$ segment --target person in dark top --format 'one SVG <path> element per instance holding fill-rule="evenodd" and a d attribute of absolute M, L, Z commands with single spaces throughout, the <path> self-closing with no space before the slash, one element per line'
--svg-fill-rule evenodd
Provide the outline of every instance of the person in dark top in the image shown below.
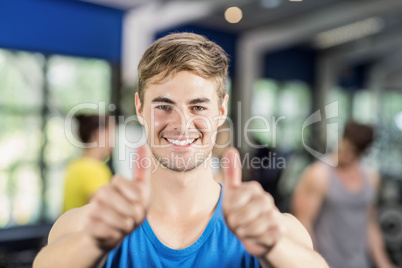
<path fill-rule="evenodd" d="M 301 221 L 312 236 L 315 248 L 320 252 L 332 268 L 371 268 L 370 255 L 377 268 L 389 268 L 394 267 L 385 252 L 382 236 L 375 215 L 375 196 L 379 183 L 379 175 L 363 167 L 360 161 L 363 154 L 372 142 L 373 138 L 373 128 L 351 121 L 346 124 L 343 136 L 338 151 L 338 165 L 334 167 L 319 161 L 312 164 L 304 173 L 294 194 L 293 201 L 293 210 L 296 217 Z M 332 158 L 337 157 L 333 154 Z"/>

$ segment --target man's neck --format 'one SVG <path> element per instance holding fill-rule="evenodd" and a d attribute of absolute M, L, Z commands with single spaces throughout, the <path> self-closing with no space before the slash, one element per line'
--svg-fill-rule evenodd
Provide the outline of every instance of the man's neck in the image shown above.
<path fill-rule="evenodd" d="M 209 165 L 202 164 L 190 171 L 186 172 L 178 172 L 159 166 L 151 175 L 152 199 L 150 209 L 173 215 L 179 216 L 184 215 L 189 216 L 204 212 L 215 206 L 220 194 L 220 186 L 213 178 L 212 171 Z"/>

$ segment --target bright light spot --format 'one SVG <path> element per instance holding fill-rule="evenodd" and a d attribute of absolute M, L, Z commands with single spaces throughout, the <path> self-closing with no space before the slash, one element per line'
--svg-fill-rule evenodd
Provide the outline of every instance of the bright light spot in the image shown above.
<path fill-rule="evenodd" d="M 394 121 L 394 122 L 397 128 L 402 131 L 402 112 L 400 112 L 395 116 Z"/>
<path fill-rule="evenodd" d="M 26 137 L 13 133 L 8 136 L 4 138 L 2 142 L 0 144 L 0 150 L 2 153 L 0 156 L 0 168 L 6 168 L 8 167 L 19 158 L 23 156 L 27 149 Z"/>
<path fill-rule="evenodd" d="M 63 63 L 57 62 L 50 69 L 49 67 L 48 76 L 49 82 L 54 85 L 64 85 L 76 80 L 76 75 L 77 77 L 76 71 L 72 65 Z"/>
<path fill-rule="evenodd" d="M 291 2 L 302 2 L 302 0 L 288 0 Z"/>
<path fill-rule="evenodd" d="M 380 18 L 374 17 L 375 18 L 370 18 L 347 25 L 327 31 L 321 33 L 316 36 L 314 42 L 317 47 L 322 49 L 327 48 L 345 43 L 365 37 L 380 32 L 384 26 L 383 22 Z"/>
<path fill-rule="evenodd" d="M 233 6 L 235 7 L 230 7 L 225 11 L 224 16 L 226 20 L 230 23 L 237 23 L 242 19 L 243 13 L 242 15 L 242 11 L 239 7 Z"/>

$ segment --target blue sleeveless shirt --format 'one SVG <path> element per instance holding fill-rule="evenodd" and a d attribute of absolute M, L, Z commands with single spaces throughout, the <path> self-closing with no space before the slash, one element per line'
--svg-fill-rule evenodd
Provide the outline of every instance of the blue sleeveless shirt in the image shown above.
<path fill-rule="evenodd" d="M 159 268 L 164 267 L 260 267 L 258 259 L 248 253 L 238 238 L 230 231 L 225 222 L 223 217 L 221 201 L 222 197 L 221 193 L 216 209 L 201 237 L 194 243 L 188 247 L 180 250 L 172 249 L 164 245 L 156 236 L 146 218 L 142 225 L 124 239 L 121 244 L 110 252 L 105 267 L 109 268 L 148 267 L 155 267 Z"/>

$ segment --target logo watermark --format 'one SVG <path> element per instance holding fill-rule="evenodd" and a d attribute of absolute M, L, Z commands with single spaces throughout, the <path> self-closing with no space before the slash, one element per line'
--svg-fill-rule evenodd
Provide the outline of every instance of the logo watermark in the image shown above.
<path fill-rule="evenodd" d="M 321 161 L 325 163 L 334 167 L 338 165 L 338 151 L 337 149 L 339 145 L 339 126 L 338 122 L 326 124 L 326 131 L 327 135 L 326 140 L 325 153 L 322 153 L 308 146 L 305 141 L 304 136 L 304 131 L 306 127 L 318 122 L 322 121 L 321 114 L 321 110 L 317 110 L 304 121 L 302 128 L 302 142 L 305 149 L 316 158 Z M 325 106 L 325 113 L 326 119 L 337 118 L 339 115 L 339 104 L 337 100 Z M 330 134 L 332 134 L 333 139 L 330 138 Z M 333 157 L 330 157 L 330 154 L 333 154 Z M 335 150 L 332 149 L 335 148 Z"/>
<path fill-rule="evenodd" d="M 180 171 L 184 172 L 193 169 L 195 163 L 200 163 L 205 168 L 209 167 L 215 170 L 220 170 L 229 167 L 230 163 L 230 159 L 224 156 L 220 158 L 212 157 L 206 157 L 205 154 L 197 153 L 193 156 L 187 157 L 181 157 L 180 155 L 176 155 L 172 153 L 168 156 L 159 157 L 157 158 L 153 156 L 142 157 L 137 153 L 130 153 L 130 168 L 142 168 L 151 169 L 151 173 L 154 173 L 158 168 L 180 167 Z M 235 168 L 248 169 L 281 169 L 286 168 L 286 162 L 285 158 L 274 153 L 270 152 L 265 156 L 261 157 L 257 157 L 247 152 L 240 160 L 240 156 L 233 164 Z"/>
<path fill-rule="evenodd" d="M 248 147 L 257 150 L 265 147 L 276 148 L 281 137 L 278 132 L 287 119 L 287 115 L 273 116 L 269 119 L 261 115 L 255 115 L 249 118 L 244 124 L 238 121 L 236 125 L 237 143 L 234 142 L 234 123 L 231 118 L 223 117 L 219 115 L 212 116 L 201 113 L 189 113 L 169 104 L 170 116 L 174 116 L 175 128 L 168 129 L 168 125 L 164 129 L 159 126 L 167 124 L 156 113 L 164 112 L 151 105 L 149 118 L 141 120 L 135 115 L 129 117 L 106 115 L 110 111 L 114 111 L 116 107 L 112 104 L 107 106 L 105 102 L 98 103 L 84 103 L 74 106 L 68 113 L 65 119 L 65 135 L 67 139 L 73 146 L 84 149 L 109 146 L 118 149 L 118 160 L 123 161 L 127 160 L 127 150 L 133 151 L 147 143 L 151 149 L 161 150 L 170 148 L 174 145 L 165 138 L 173 138 L 177 141 L 190 140 L 197 140 L 190 145 L 195 151 L 202 150 L 210 152 L 213 147 L 221 149 L 231 146 L 241 147 L 244 141 Z M 320 113 L 325 112 L 325 120 L 339 117 L 339 102 L 335 101 L 325 106 L 323 110 L 319 110 L 310 115 L 302 124 L 301 129 L 297 131 L 300 135 L 302 144 L 306 151 L 319 160 L 333 166 L 338 166 L 338 154 L 337 156 L 339 126 L 337 122 L 326 124 L 327 137 L 326 141 L 325 152 L 320 152 L 312 148 L 307 142 L 304 134 L 307 127 L 324 121 Z M 92 110 L 98 114 L 107 116 L 109 121 L 118 125 L 119 132 L 125 134 L 117 136 L 117 142 L 108 141 L 104 139 L 114 139 L 115 135 L 111 133 L 103 138 L 87 143 L 81 142 L 73 133 L 74 117 L 84 110 Z M 280 166 L 285 167 L 284 159 L 279 159 L 271 155 L 270 160 L 253 157 L 247 152 L 242 159 L 242 168 L 276 168 Z M 145 131 L 138 132 L 140 136 L 133 141 L 126 135 L 128 127 L 133 124 L 138 126 L 142 124 Z M 256 133 L 262 133 L 270 137 L 270 144 L 257 144 L 249 136 Z M 195 159 L 179 159 L 183 163 L 177 165 L 189 168 L 190 163 L 197 163 L 202 160 L 194 158 Z M 222 144 L 215 144 L 217 135 L 228 135 L 226 142 Z M 115 132 L 115 128 L 107 128 L 101 124 L 104 131 Z M 226 128 L 217 128 L 222 121 L 226 121 Z M 148 159 L 149 165 L 156 166 L 152 159 Z M 255 127 L 255 122 L 259 123 L 259 128 Z M 135 162 L 131 154 L 129 159 Z M 166 159 L 159 159 L 163 164 Z M 238 111 L 241 111 L 241 102 L 239 107 Z M 239 114 L 236 118 L 242 118 Z M 169 161 L 173 161 L 170 156 Z"/>

